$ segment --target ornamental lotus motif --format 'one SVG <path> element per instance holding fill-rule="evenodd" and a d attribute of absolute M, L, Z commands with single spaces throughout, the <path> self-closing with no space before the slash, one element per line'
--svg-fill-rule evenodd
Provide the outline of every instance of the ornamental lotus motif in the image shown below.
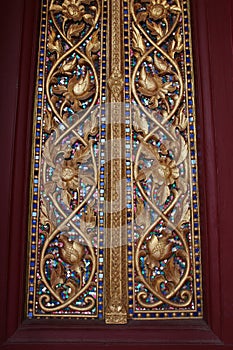
<path fill-rule="evenodd" d="M 142 94 L 151 98 L 150 99 L 151 108 L 156 108 L 158 107 L 159 99 L 165 99 L 168 92 L 174 92 L 176 88 L 176 87 L 172 86 L 172 82 L 169 82 L 163 83 L 161 78 L 157 75 L 152 75 L 151 73 L 147 72 L 145 66 L 143 66 L 140 72 L 139 79 L 138 83 L 139 85 L 138 91 Z"/>
<path fill-rule="evenodd" d="M 160 261 L 167 259 L 171 256 L 172 252 L 172 248 L 173 244 L 169 241 L 170 236 L 169 235 L 165 233 L 165 234 L 162 238 L 158 238 L 155 234 L 147 242 L 147 253 L 145 258 L 145 262 L 148 266 L 152 271 L 155 267 L 159 267 L 160 265 Z"/>
<path fill-rule="evenodd" d="M 90 77 L 89 72 L 86 72 L 84 76 L 80 76 L 78 79 L 75 75 L 70 79 L 67 87 L 63 85 L 54 86 L 53 88 L 53 92 L 54 94 L 63 95 L 68 103 L 70 103 L 73 110 L 76 112 L 81 109 L 81 103 L 80 101 L 88 99 L 91 96 L 95 93 L 94 85 L 91 81 Z"/>
<path fill-rule="evenodd" d="M 81 76 L 81 77 L 77 79 L 76 75 L 69 81 L 67 91 L 62 94 L 66 97 L 67 101 L 68 99 L 72 104 L 73 102 L 73 107 L 74 111 L 76 111 L 80 109 L 80 100 L 84 100 L 88 98 L 94 94 L 94 85 L 91 83 L 89 73 L 88 75 L 88 71 L 85 76 Z"/>
<path fill-rule="evenodd" d="M 85 250 L 83 246 L 79 243 L 75 241 L 71 240 L 70 241 L 66 235 L 61 235 L 58 240 L 62 243 L 62 247 L 59 247 L 59 253 L 63 261 L 70 265 L 71 265 L 71 269 L 75 271 L 79 274 L 81 274 L 81 269 L 84 265 L 82 260 L 84 256 Z"/>

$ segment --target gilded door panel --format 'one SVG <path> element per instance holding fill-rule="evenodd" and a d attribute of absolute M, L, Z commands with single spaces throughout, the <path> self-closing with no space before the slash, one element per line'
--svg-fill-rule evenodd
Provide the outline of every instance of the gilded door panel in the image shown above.
<path fill-rule="evenodd" d="M 107 323 L 125 323 L 129 319 L 202 318 L 200 245 L 194 93 L 189 9 L 187 0 L 134 0 L 130 1 L 108 0 L 44 0 L 42 4 L 40 42 L 34 117 L 30 227 L 29 237 L 28 290 L 27 317 L 49 317 L 104 318 Z"/>

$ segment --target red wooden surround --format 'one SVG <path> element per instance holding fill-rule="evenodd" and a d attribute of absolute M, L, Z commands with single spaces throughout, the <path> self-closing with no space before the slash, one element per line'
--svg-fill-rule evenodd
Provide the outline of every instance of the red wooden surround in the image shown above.
<path fill-rule="evenodd" d="M 196 79 L 196 94 L 199 146 L 199 165 L 202 241 L 203 279 L 205 315 L 203 321 L 132 321 L 126 326 L 108 326 L 99 321 L 53 320 L 36 320 L 30 321 L 24 319 L 25 271 L 27 249 L 27 225 L 29 189 L 32 116 L 35 74 L 36 68 L 40 7 L 40 0 L 8 0 L 1 3 L 1 21 L 0 86 L 1 90 L 0 117 L 1 163 L 0 180 L 1 189 L 0 266 L 0 349 L 44 350 L 63 349 L 67 344 L 69 350 L 82 348 L 89 349 L 156 349 L 202 349 L 233 348 L 233 229 L 231 223 L 233 204 L 233 187 L 231 183 L 233 175 L 232 151 L 233 147 L 233 87 L 232 83 L 233 63 L 233 0 L 191 0 L 194 56 Z"/>

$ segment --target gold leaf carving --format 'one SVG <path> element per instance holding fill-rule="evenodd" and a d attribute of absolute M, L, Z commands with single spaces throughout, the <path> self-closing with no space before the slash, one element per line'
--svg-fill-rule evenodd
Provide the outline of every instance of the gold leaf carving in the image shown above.
<path fill-rule="evenodd" d="M 132 43 L 133 47 L 137 52 L 135 54 L 136 57 L 142 56 L 145 52 L 146 51 L 146 47 L 142 37 L 139 31 L 133 22 L 133 36 Z"/>
<path fill-rule="evenodd" d="M 93 95 L 95 91 L 94 89 L 94 85 L 91 81 L 90 79 L 89 72 L 86 72 L 85 76 L 82 76 L 78 78 L 74 75 L 70 81 L 69 81 L 67 90 L 63 93 L 67 100 L 72 103 L 72 108 L 73 108 L 75 112 L 81 109 L 79 100 L 80 101 L 85 100 Z"/>
<path fill-rule="evenodd" d="M 182 36 L 180 32 L 181 32 L 181 27 L 179 27 L 175 35 L 175 39 L 172 40 L 169 45 L 168 50 L 169 55 L 174 59 L 175 53 L 178 52 L 178 53 L 182 52 L 183 48 L 183 41 Z"/>
<path fill-rule="evenodd" d="M 81 284 L 82 282 L 80 278 L 80 285 L 78 286 L 76 282 L 71 278 L 69 278 L 66 283 L 66 287 L 69 287 L 70 291 L 69 292 L 69 298 L 72 298 L 75 294 L 76 296 L 76 294 L 81 287 Z"/>
<path fill-rule="evenodd" d="M 90 14 L 85 14 L 83 17 L 86 23 L 91 24 L 89 25 L 93 25 L 94 24 L 94 20 L 92 15 Z"/>
<path fill-rule="evenodd" d="M 181 275 L 180 276 L 180 272 L 178 264 L 175 263 L 174 258 L 175 257 L 171 257 L 169 261 L 168 261 L 164 270 L 166 277 L 167 280 L 175 284 L 175 285 L 179 283 Z"/>
<path fill-rule="evenodd" d="M 159 99 L 165 99 L 168 92 L 172 92 L 176 89 L 172 84 L 172 82 L 163 83 L 161 78 L 157 75 L 152 75 L 151 73 L 147 72 L 146 71 L 145 67 L 144 65 L 141 69 L 138 82 L 139 84 L 138 91 L 142 94 L 151 98 L 150 99 L 151 108 L 156 108 L 158 107 Z"/>
<path fill-rule="evenodd" d="M 58 12 L 62 11 L 62 6 L 55 4 L 51 4 L 49 10 L 51 11 Z"/>
<path fill-rule="evenodd" d="M 41 208 L 40 211 L 41 209 L 40 216 L 40 221 L 42 225 L 48 225 L 46 224 L 50 223 L 50 221 L 48 217 L 48 213 L 47 208 L 43 200 L 42 200 L 41 204 Z"/>
<path fill-rule="evenodd" d="M 70 203 L 72 199 L 72 196 L 68 190 L 64 190 L 64 188 L 61 193 L 61 198 L 63 202 L 64 202 L 67 207 L 70 207 Z"/>
<path fill-rule="evenodd" d="M 158 36 L 158 38 L 161 38 L 163 35 L 164 34 L 161 26 L 154 22 L 151 22 L 147 20 L 146 23 L 148 27 L 151 31 L 151 33 Z"/>
<path fill-rule="evenodd" d="M 86 54 L 89 59 L 93 61 L 97 58 L 99 57 L 95 55 L 93 56 L 92 57 L 92 53 L 97 53 L 100 49 L 100 42 L 98 38 L 98 36 L 99 30 L 95 30 L 97 31 L 93 32 L 91 40 L 88 43 L 86 47 Z"/>
<path fill-rule="evenodd" d="M 51 274 L 51 285 L 53 289 L 56 289 L 56 287 L 58 284 L 62 284 L 64 283 L 66 278 L 64 270 L 64 267 L 61 262 L 58 262 L 58 263 L 57 267 L 52 269 Z"/>
<path fill-rule="evenodd" d="M 84 134 L 84 140 L 88 141 L 88 137 L 89 135 L 94 136 L 96 135 L 99 129 L 98 124 L 98 119 L 97 117 L 98 111 L 96 108 L 96 110 L 92 112 L 91 116 L 91 120 L 89 120 L 89 119 L 85 121 L 83 132 Z"/>
<path fill-rule="evenodd" d="M 91 156 L 91 148 L 92 142 L 91 142 L 86 146 L 81 146 L 80 149 L 75 152 L 74 159 L 77 163 L 83 163 L 87 161 Z"/>
<path fill-rule="evenodd" d="M 137 17 L 137 21 L 140 22 L 144 22 L 148 16 L 148 13 L 144 11 L 140 11 L 142 12 L 138 12 Z"/>
<path fill-rule="evenodd" d="M 157 275 L 152 281 L 152 285 L 155 291 L 159 294 L 161 294 L 161 284 L 165 282 L 165 279 L 163 275 Z"/>
<path fill-rule="evenodd" d="M 67 88 L 65 86 L 61 85 L 56 85 L 58 86 L 53 86 L 52 89 L 53 93 L 56 94 L 61 95 L 66 92 L 67 92 Z"/>
<path fill-rule="evenodd" d="M 90 204 L 89 206 L 88 204 L 86 213 L 83 214 L 81 220 L 80 227 L 81 229 L 86 231 L 86 230 L 95 228 L 96 226 L 96 218 L 93 207 Z"/>
<path fill-rule="evenodd" d="M 81 24 L 74 24 L 70 25 L 70 26 L 67 32 L 67 37 L 70 41 L 72 38 L 72 37 L 76 37 L 79 36 L 80 32 L 85 28 L 85 24 L 83 23 L 79 23 Z"/>
<path fill-rule="evenodd" d="M 53 119 L 53 115 L 51 111 L 47 109 L 44 115 L 44 131 L 49 134 L 54 130 L 56 129 L 57 125 L 57 124 L 54 118 Z"/>
<path fill-rule="evenodd" d="M 147 227 L 150 225 L 150 212 L 144 208 L 144 202 L 142 198 L 137 197 L 137 203 L 136 210 L 135 221 L 137 225 Z"/>
<path fill-rule="evenodd" d="M 165 74 L 170 72 L 170 68 L 168 64 L 165 60 L 160 59 L 157 55 L 158 54 L 154 54 L 154 62 L 155 66 L 159 69 L 161 74 L 165 73 Z"/>
<path fill-rule="evenodd" d="M 57 59 L 62 55 L 63 51 L 62 45 L 60 40 L 58 38 L 56 41 L 56 33 L 52 27 L 51 26 L 50 31 L 48 43 L 48 48 L 51 53 L 55 52 L 57 56 Z"/>
<path fill-rule="evenodd" d="M 50 181 L 46 183 L 45 182 L 44 189 L 44 190 L 47 195 L 52 194 L 55 192 L 56 185 L 55 182 L 51 181 Z"/>
<path fill-rule="evenodd" d="M 144 167 L 140 169 L 136 178 L 136 181 L 140 181 L 147 180 L 152 177 L 153 181 L 152 194 L 156 189 L 157 197 L 159 200 L 160 204 L 164 204 L 167 198 L 170 194 L 170 190 L 169 185 L 173 184 L 179 177 L 179 170 L 175 161 L 168 157 L 160 157 L 157 149 L 153 145 L 143 142 L 141 151 L 147 159 L 153 160 L 152 165 L 146 168 Z M 186 154 L 184 151 L 184 157 Z"/>
<path fill-rule="evenodd" d="M 184 111 L 184 106 L 180 109 L 178 117 L 176 118 L 174 123 L 175 127 L 177 127 L 180 131 L 184 131 L 187 128 L 188 124 L 188 119 Z"/>
<path fill-rule="evenodd" d="M 137 132 L 141 132 L 145 137 L 148 133 L 148 124 L 146 119 L 145 116 L 141 116 L 140 110 L 138 108 L 134 108 L 133 113 L 133 124 L 134 130 Z"/>
<path fill-rule="evenodd" d="M 62 5 L 62 12 L 65 18 L 68 19 L 72 20 L 76 22 L 81 20 L 85 12 L 85 10 L 84 6 L 79 3 L 83 2 L 84 1 L 68 0 L 64 0 L 63 4 Z"/>
<path fill-rule="evenodd" d="M 74 59 L 71 61 L 66 62 L 65 60 L 59 70 L 62 74 L 68 75 L 72 75 L 72 72 L 76 66 L 76 65 L 77 60 L 75 56 Z"/>

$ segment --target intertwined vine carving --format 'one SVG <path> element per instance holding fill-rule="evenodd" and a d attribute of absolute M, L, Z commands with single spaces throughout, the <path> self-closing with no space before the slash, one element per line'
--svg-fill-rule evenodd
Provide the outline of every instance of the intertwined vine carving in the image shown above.
<path fill-rule="evenodd" d="M 184 97 L 183 68 L 180 63 L 183 52 L 183 38 L 181 17 L 182 11 L 180 0 L 145 0 L 141 1 L 133 0 L 131 4 L 131 12 L 133 17 L 132 28 L 133 57 L 132 90 L 133 96 L 136 106 L 133 113 L 133 125 L 137 149 L 135 158 L 134 175 L 136 186 L 135 199 L 137 204 L 136 217 L 136 227 L 135 266 L 137 275 L 135 280 L 137 291 L 136 296 L 139 307 L 159 310 L 160 307 L 167 310 L 176 308 L 189 306 L 192 299 L 192 279 L 190 268 L 190 207 L 188 154 L 186 105 Z"/>
<path fill-rule="evenodd" d="M 97 172 L 96 157 L 94 147 L 97 143 L 97 136 L 99 128 L 98 117 L 98 111 L 93 109 L 99 96 L 98 72 L 100 47 L 98 21 L 100 14 L 100 4 L 98 0 L 51 0 L 49 4 L 48 15 L 49 20 L 47 46 L 46 79 L 45 90 L 46 94 L 44 122 L 45 143 L 44 141 L 41 183 L 42 194 L 40 216 L 40 250 L 38 258 L 38 280 L 39 306 L 42 313 L 49 313 L 67 310 L 72 313 L 92 312 L 96 304 L 95 294 L 96 254 L 95 248 L 97 235 L 96 226 L 96 218 L 97 204 L 95 198 L 97 183 Z M 93 292 L 86 294 L 87 289 Z"/>

